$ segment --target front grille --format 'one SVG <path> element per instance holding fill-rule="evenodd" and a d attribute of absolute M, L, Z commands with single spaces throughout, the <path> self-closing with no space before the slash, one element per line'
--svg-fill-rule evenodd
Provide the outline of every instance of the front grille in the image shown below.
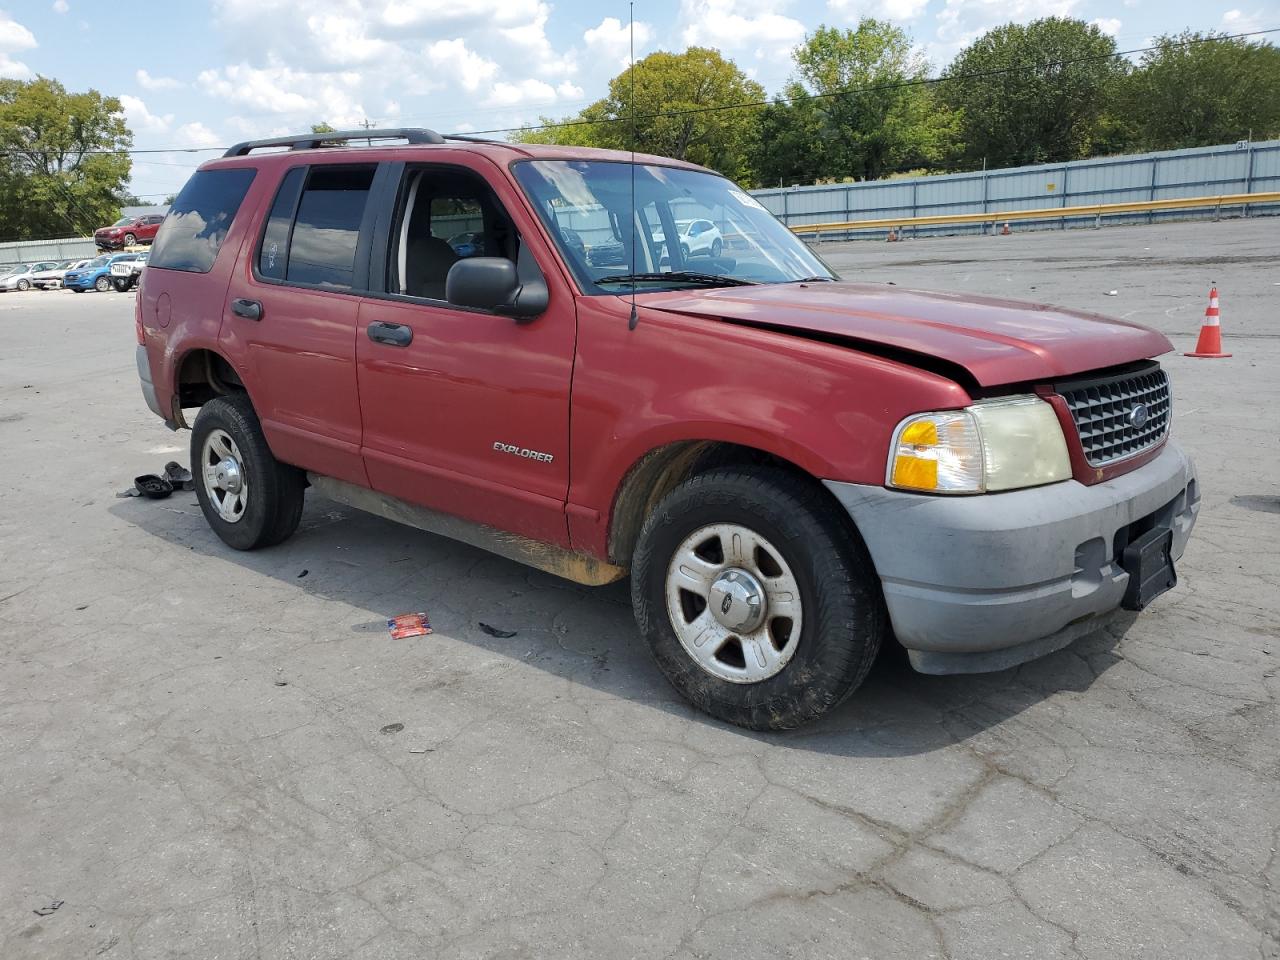
<path fill-rule="evenodd" d="M 1060 384 L 1056 387 L 1070 409 L 1086 459 L 1091 466 L 1100 467 L 1131 457 L 1159 443 L 1167 433 L 1171 416 L 1171 397 L 1167 375 L 1156 363 L 1150 363 L 1138 370 L 1108 378 Z M 1146 406 L 1147 416 L 1144 422 L 1136 423 L 1134 412 L 1140 405 Z"/>

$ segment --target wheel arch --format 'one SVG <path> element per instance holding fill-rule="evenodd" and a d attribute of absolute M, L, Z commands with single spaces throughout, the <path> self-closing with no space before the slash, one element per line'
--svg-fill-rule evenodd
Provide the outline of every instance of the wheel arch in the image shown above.
<path fill-rule="evenodd" d="M 645 521 L 660 501 L 682 483 L 697 475 L 720 467 L 737 465 L 773 468 L 794 478 L 796 482 L 819 488 L 840 522 L 856 534 L 851 518 L 814 472 L 789 458 L 760 447 L 730 441 L 706 439 L 689 439 L 669 442 L 650 449 L 630 465 L 617 486 L 611 506 L 607 531 L 608 556 L 612 562 L 628 567 Z"/>
<path fill-rule="evenodd" d="M 219 351 L 205 347 L 193 347 L 183 353 L 174 363 L 174 396 L 173 401 L 175 418 L 180 426 L 188 426 L 182 414 L 182 409 L 202 406 L 213 398 L 234 393 L 249 393 L 248 389 L 234 365 Z"/>

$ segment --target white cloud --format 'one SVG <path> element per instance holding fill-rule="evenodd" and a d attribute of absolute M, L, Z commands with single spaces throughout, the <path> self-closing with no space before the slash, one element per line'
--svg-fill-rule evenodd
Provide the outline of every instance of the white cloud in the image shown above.
<path fill-rule="evenodd" d="M 307 18 L 306 24 L 312 41 L 317 51 L 326 63 L 339 66 L 368 63 L 391 53 L 394 45 L 386 41 L 368 36 L 366 22 L 362 17 L 331 14 L 317 14 Z"/>
<path fill-rule="evenodd" d="M 607 62 L 610 67 L 616 66 L 623 68 L 629 65 L 631 53 L 631 39 L 630 26 L 613 17 L 605 17 L 598 25 L 585 31 L 583 35 L 583 40 L 589 53 L 594 60 Z M 637 21 L 634 25 L 635 55 L 638 60 L 643 56 L 643 51 L 653 36 L 652 27 L 647 23 Z"/>
<path fill-rule="evenodd" d="M 360 89 L 361 75 L 353 71 L 324 73 L 301 71 L 278 65 L 262 68 L 241 63 L 201 72 L 197 79 L 201 88 L 211 95 L 233 103 L 250 107 L 259 112 L 304 115 L 313 123 L 322 119 L 335 125 L 351 125 L 364 118 L 365 112 L 351 93 Z"/>
<path fill-rule="evenodd" d="M 174 114 L 157 115 L 152 113 L 142 99 L 126 94 L 119 96 L 129 127 L 136 132 L 162 133 L 170 129 L 174 118 Z"/>
<path fill-rule="evenodd" d="M 907 21 L 916 19 L 923 14 L 928 5 L 929 0 L 870 0 L 828 0 L 827 6 L 834 13 L 851 22 L 867 16 L 894 21 Z"/>
<path fill-rule="evenodd" d="M 1097 27 L 1103 33 L 1114 38 L 1119 32 L 1122 25 L 1122 21 L 1116 18 L 1096 18 L 1088 22 L 1092 25 Z"/>
<path fill-rule="evenodd" d="M 174 89 L 185 85 L 181 82 L 171 77 L 152 77 L 146 69 L 138 69 L 135 74 L 137 84 L 144 89 L 151 90 Z"/>
<path fill-rule="evenodd" d="M 427 60 L 435 70 L 449 77 L 464 89 L 473 92 L 493 79 L 498 70 L 498 64 L 479 55 L 468 48 L 464 40 L 457 38 L 450 40 L 440 40 L 428 46 L 426 50 Z"/>
<path fill-rule="evenodd" d="M 30 78 L 34 75 L 26 64 L 13 58 L 11 54 L 37 47 L 37 41 L 31 31 L 7 15 L 4 11 L 0 11 L 0 76 L 23 80 Z"/>
<path fill-rule="evenodd" d="M 757 59 L 785 58 L 804 38 L 806 30 L 802 22 L 775 12 L 775 5 L 754 0 L 683 0 L 681 6 L 684 28 L 681 36 L 685 44 L 716 48 L 730 54 L 754 53 Z"/>
<path fill-rule="evenodd" d="M 502 81 L 495 83 L 483 103 L 484 106 L 508 107 L 549 105 L 557 101 L 557 91 L 550 84 L 535 78 L 527 78 L 514 83 Z"/>
<path fill-rule="evenodd" d="M 1264 23 L 1265 14 L 1263 10 L 1256 10 L 1249 14 L 1239 9 L 1232 9 L 1225 12 L 1222 17 L 1220 29 L 1230 34 L 1248 33 L 1262 30 L 1275 24 L 1268 22 Z"/>
<path fill-rule="evenodd" d="M 66 14 L 69 10 L 69 5 L 67 0 L 54 0 L 52 7 L 55 12 L 59 14 Z"/>
<path fill-rule="evenodd" d="M 210 147 L 223 145 L 223 140 L 215 133 L 199 121 L 184 124 L 176 129 L 177 145 L 187 147 Z"/>
<path fill-rule="evenodd" d="M 933 63 L 947 63 L 964 47 L 993 27 L 1010 22 L 1023 23 L 1050 16 L 1070 16 L 1082 0 L 945 0 L 944 8 L 935 16 L 937 28 L 934 41 L 926 45 L 927 54 Z"/>

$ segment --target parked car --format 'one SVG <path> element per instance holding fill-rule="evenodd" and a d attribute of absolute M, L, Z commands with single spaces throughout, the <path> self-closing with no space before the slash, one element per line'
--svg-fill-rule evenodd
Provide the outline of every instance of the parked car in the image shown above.
<path fill-rule="evenodd" d="M 97 247 L 102 250 L 118 249 L 136 244 L 148 244 L 152 243 L 164 219 L 164 214 L 149 214 L 135 217 L 123 217 L 110 226 L 96 230 L 94 236 Z"/>
<path fill-rule="evenodd" d="M 447 242 L 456 254 L 460 257 L 468 257 L 480 255 L 483 251 L 484 233 L 480 232 L 468 231 L 450 237 Z"/>
<path fill-rule="evenodd" d="M 0 278 L 0 291 L 25 291 L 31 289 L 35 284 L 35 278 L 38 273 L 55 268 L 58 264 L 54 261 L 44 261 L 27 264 L 19 264 L 6 275 Z"/>
<path fill-rule="evenodd" d="M 48 269 L 36 272 L 32 277 L 32 285 L 40 289 L 54 289 L 60 287 L 62 279 L 66 272 L 71 269 L 83 266 L 89 262 L 86 258 L 78 261 L 74 260 L 63 261 Z"/>
<path fill-rule="evenodd" d="M 111 268 L 113 264 L 131 262 L 139 256 L 135 253 L 122 253 L 118 254 L 103 254 L 89 261 L 84 267 L 67 271 L 62 281 L 64 287 L 77 293 L 81 293 L 91 289 L 101 292 L 106 292 L 112 288 Z"/>
<path fill-rule="evenodd" d="M 1165 336 L 1136 324 L 1044 305 L 839 280 L 811 249 L 726 178 L 683 161 L 570 147 L 448 141 L 429 131 L 409 130 L 407 146 L 309 148 L 311 135 L 240 144 L 194 173 L 157 238 L 136 308 L 137 362 L 145 404 L 172 428 L 188 427 L 183 410 L 197 407 L 190 447 L 199 505 L 216 536 L 241 551 L 278 544 L 297 529 L 307 491 L 474 544 L 581 583 L 603 584 L 628 575 L 637 625 L 663 673 L 686 698 L 715 717 L 758 730 L 794 727 L 824 714 L 856 690 L 882 643 L 903 643 L 916 670 L 940 674 L 1003 669 L 1065 646 L 1169 590 L 1201 504 L 1194 464 L 1170 436 L 1171 386 L 1155 357 L 1172 349 Z M 627 224 L 635 203 L 676 235 L 675 211 L 696 202 L 739 240 L 712 273 L 688 269 L 678 251 L 664 270 L 661 243 L 644 236 L 632 272 L 592 264 L 561 219 L 581 224 L 601 210 Z M 431 205 L 418 197 L 481 205 L 488 256 L 460 258 L 433 231 Z M 330 144 L 366 136 L 357 131 L 325 136 Z"/>
<path fill-rule="evenodd" d="M 150 255 L 149 251 L 139 252 L 132 260 L 119 260 L 111 264 L 110 271 L 112 285 L 117 292 L 126 292 L 136 286 L 148 261 Z"/>

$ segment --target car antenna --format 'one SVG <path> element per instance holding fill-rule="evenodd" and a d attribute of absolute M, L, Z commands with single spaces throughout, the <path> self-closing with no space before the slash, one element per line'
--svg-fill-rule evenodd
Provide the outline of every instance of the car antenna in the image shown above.
<path fill-rule="evenodd" d="M 635 152 L 636 130 L 636 68 L 634 44 L 634 0 L 630 0 L 629 12 L 630 72 L 631 153 L 630 174 L 630 208 L 629 217 L 632 236 L 630 255 L 630 272 L 634 278 L 636 271 L 636 247 L 637 243 L 636 226 L 637 214 L 635 198 Z M 635 279 L 631 280 L 631 306 L 628 326 L 628 330 L 634 330 L 638 323 Z"/>

